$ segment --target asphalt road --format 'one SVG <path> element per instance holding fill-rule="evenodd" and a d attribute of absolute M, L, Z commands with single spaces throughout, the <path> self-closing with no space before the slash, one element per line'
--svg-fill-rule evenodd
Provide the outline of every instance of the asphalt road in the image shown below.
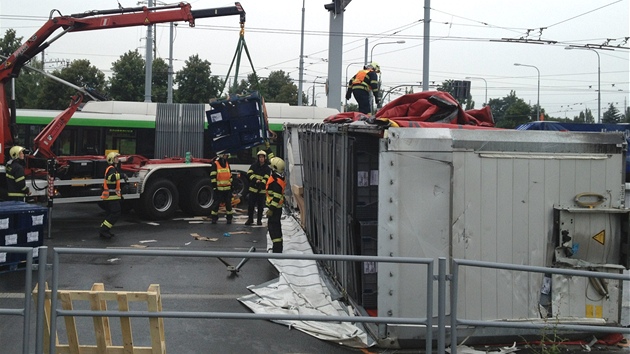
<path fill-rule="evenodd" d="M 251 292 L 246 287 L 264 283 L 277 277 L 276 269 L 265 259 L 253 259 L 247 262 L 236 276 L 229 272 L 224 264 L 215 258 L 152 257 L 101 255 L 63 255 L 60 259 L 61 265 L 59 289 L 88 290 L 95 283 L 104 283 L 105 290 L 144 291 L 152 284 L 160 284 L 164 311 L 252 313 L 236 299 Z M 266 252 L 266 220 L 263 226 L 245 226 L 246 214 L 237 212 L 233 224 L 227 225 L 223 218 L 214 226 L 207 220 L 198 219 L 192 220 L 181 213 L 172 219 L 155 223 L 143 221 L 132 212 L 122 217 L 113 230 L 115 239 L 107 240 L 98 237 L 98 228 L 105 214 L 96 204 L 76 204 L 71 205 L 56 205 L 53 211 L 50 238 L 44 238 L 44 245 L 51 247 L 93 248 L 106 249 L 137 248 L 172 250 L 202 250 L 247 252 L 253 245 L 257 252 Z M 185 354 L 210 353 L 403 353 L 423 353 L 422 349 L 406 349 L 402 350 L 370 348 L 366 352 L 321 340 L 286 326 L 263 320 L 199 319 L 175 319 L 165 318 L 164 323 L 167 353 Z M 19 308 L 23 307 L 24 270 L 0 273 L 0 308 Z M 0 353 L 22 353 L 22 316 L 0 316 Z M 150 346 L 147 318 L 132 319 L 134 343 L 139 346 Z M 95 344 L 94 331 L 91 319 L 78 318 L 80 344 Z M 117 318 L 110 320 L 114 344 L 120 345 L 120 332 Z M 591 349 L 591 353 L 605 353 L 625 350 L 610 346 Z M 561 353 L 586 353 L 582 347 L 559 347 Z M 59 318 L 58 325 L 60 343 L 67 343 L 63 321 Z M 519 353 L 542 353 L 541 349 L 528 349 L 520 347 Z M 34 352 L 35 344 L 32 338 L 29 349 Z M 235 266 L 240 259 L 227 259 Z M 36 333 L 32 323 L 31 333 Z M 47 280 L 52 275 L 47 271 Z"/>
<path fill-rule="evenodd" d="M 236 299 L 250 293 L 246 286 L 262 284 L 277 277 L 276 269 L 265 259 L 253 259 L 247 262 L 235 277 L 217 258 L 152 257 L 92 255 L 61 255 L 59 289 L 78 290 L 89 290 L 94 283 L 104 283 L 105 290 L 146 291 L 150 284 L 160 284 L 164 311 L 221 312 L 252 313 Z M 177 215 L 174 219 L 153 223 L 142 221 L 132 212 L 122 217 L 112 230 L 116 235 L 111 241 L 98 237 L 98 228 L 105 214 L 96 204 L 54 205 L 50 238 L 44 238 L 44 246 L 112 249 L 138 247 L 149 249 L 230 251 L 245 252 L 254 246 L 257 252 L 266 252 L 266 220 L 263 226 L 245 226 L 246 213 L 237 213 L 232 225 L 227 225 L 224 217 L 214 226 L 207 220 L 190 220 L 184 215 Z M 283 325 L 261 320 L 173 319 L 165 318 L 164 323 L 167 353 L 355 353 L 360 351 L 324 341 Z M 0 273 L 0 308 L 23 307 L 24 270 Z M 21 332 L 22 318 L 18 316 L 0 316 L 0 353 L 22 353 Z M 138 346 L 150 346 L 147 318 L 132 320 L 134 340 Z M 94 332 L 91 320 L 83 318 L 87 323 L 79 322 L 79 339 L 82 344 L 94 344 Z M 58 322 L 61 343 L 65 343 L 63 322 L 60 318 Z M 115 325 L 118 321 L 112 318 L 112 336 L 117 344 Z M 240 259 L 226 259 L 235 266 Z M 204 240 L 194 239 L 193 234 L 208 238 Z M 34 351 L 34 339 L 29 347 Z M 35 333 L 33 324 L 31 333 Z"/>

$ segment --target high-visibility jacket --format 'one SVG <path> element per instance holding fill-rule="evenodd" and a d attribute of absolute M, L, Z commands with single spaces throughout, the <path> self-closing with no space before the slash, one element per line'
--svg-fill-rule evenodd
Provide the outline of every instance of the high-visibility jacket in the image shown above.
<path fill-rule="evenodd" d="M 215 168 L 211 172 L 211 180 L 213 187 L 219 191 L 225 191 L 231 189 L 232 180 L 232 176 L 228 161 L 223 159 L 224 166 L 221 165 L 221 159 L 215 160 Z"/>
<path fill-rule="evenodd" d="M 265 193 L 266 184 L 268 179 L 271 172 L 269 165 L 266 163 L 260 164 L 259 162 L 255 162 L 255 163 L 251 165 L 247 173 L 247 175 L 249 182 L 249 191 L 252 193 Z"/>
<path fill-rule="evenodd" d="M 366 69 L 364 70 L 360 70 L 351 80 L 351 86 L 353 90 L 360 89 L 368 91 L 372 90 L 375 94 L 379 91 L 378 79 L 378 75 L 374 70 L 370 69 Z"/>
<path fill-rule="evenodd" d="M 116 200 L 121 199 L 120 174 L 113 165 L 109 165 L 105 172 L 105 176 L 103 186 L 103 191 L 101 195 L 101 199 L 106 200 Z"/>
<path fill-rule="evenodd" d="M 266 203 L 267 207 L 281 208 L 284 202 L 284 194 L 286 183 L 283 177 L 273 172 L 267 181 L 266 188 Z"/>
<path fill-rule="evenodd" d="M 7 191 L 9 197 L 24 197 L 28 195 L 29 189 L 26 184 L 24 169 L 21 163 L 17 159 L 9 161 L 6 167 Z"/>

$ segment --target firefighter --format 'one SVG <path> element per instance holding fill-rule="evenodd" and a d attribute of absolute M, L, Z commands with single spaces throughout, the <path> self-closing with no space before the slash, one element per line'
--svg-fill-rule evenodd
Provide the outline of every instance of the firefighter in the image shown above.
<path fill-rule="evenodd" d="M 232 176 L 230 167 L 228 162 L 229 154 L 226 153 L 220 154 L 214 163 L 210 174 L 214 197 L 213 205 L 211 207 L 211 223 L 216 225 L 218 218 L 219 205 L 223 202 L 225 204 L 227 224 L 231 224 L 233 218 L 232 203 Z"/>
<path fill-rule="evenodd" d="M 281 224 L 282 207 L 284 203 L 284 192 L 286 184 L 284 177 L 285 163 L 280 157 L 275 157 L 270 160 L 271 174 L 266 185 L 266 205 L 268 209 L 266 214 L 268 218 L 268 231 L 272 244 L 272 253 L 283 253 L 283 238 Z"/>
<path fill-rule="evenodd" d="M 271 172 L 270 168 L 266 161 L 267 153 L 261 149 L 257 154 L 257 161 L 251 165 L 247 173 L 249 184 L 248 209 L 248 219 L 245 223 L 245 225 L 253 225 L 254 208 L 257 208 L 257 225 L 262 225 L 262 221 L 263 211 L 265 204 L 266 184 Z"/>
<path fill-rule="evenodd" d="M 9 150 L 11 160 L 7 162 L 6 169 L 8 200 L 26 201 L 26 196 L 30 195 L 30 189 L 26 186 L 26 182 L 24 168 L 25 164 L 24 153 L 25 148 L 20 146 L 14 146 Z"/>
<path fill-rule="evenodd" d="M 363 67 L 365 68 L 356 73 L 348 83 L 348 88 L 346 94 L 346 99 L 349 100 L 353 95 L 358 104 L 359 111 L 365 114 L 371 114 L 370 95 L 370 90 L 374 95 L 375 101 L 377 105 L 380 103 L 378 73 L 380 73 L 380 67 L 377 63 L 373 62 Z"/>
<path fill-rule="evenodd" d="M 119 172 L 117 167 L 119 162 L 119 158 L 120 154 L 116 152 L 109 152 L 106 158 L 108 165 L 104 175 L 103 190 L 101 196 L 103 209 L 107 212 L 106 217 L 100 226 L 99 232 L 99 236 L 106 239 L 111 239 L 115 235 L 110 231 L 121 215 L 121 208 L 122 196 L 120 182 L 121 178 L 127 181 L 127 177 Z"/>

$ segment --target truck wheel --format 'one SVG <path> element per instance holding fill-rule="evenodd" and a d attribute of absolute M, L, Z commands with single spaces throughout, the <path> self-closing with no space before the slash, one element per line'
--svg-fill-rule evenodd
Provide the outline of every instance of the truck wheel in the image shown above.
<path fill-rule="evenodd" d="M 242 173 L 232 173 L 232 188 L 233 193 L 238 194 L 240 197 L 241 201 L 246 200 L 248 192 L 248 183 L 246 174 Z"/>
<path fill-rule="evenodd" d="M 206 216 L 210 214 L 210 210 L 213 202 L 213 190 L 210 178 L 202 178 L 195 180 L 189 185 L 183 186 L 180 198 L 180 208 L 186 213 L 194 216 L 198 216 L 202 215 Z"/>
<path fill-rule="evenodd" d="M 142 216 L 150 220 L 155 220 L 166 219 L 172 216 L 178 208 L 179 194 L 176 187 L 173 182 L 165 179 L 158 179 L 153 183 L 149 184 L 142 194 L 141 194 L 139 202 L 140 210 L 138 210 Z"/>

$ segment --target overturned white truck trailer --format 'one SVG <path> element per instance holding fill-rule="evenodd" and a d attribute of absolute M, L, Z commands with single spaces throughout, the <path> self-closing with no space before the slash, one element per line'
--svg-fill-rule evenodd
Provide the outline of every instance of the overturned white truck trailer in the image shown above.
<path fill-rule="evenodd" d="M 624 181 L 626 142 L 622 134 L 428 128 L 385 128 L 356 123 L 285 126 L 289 180 L 293 193 L 304 187 L 303 224 L 315 253 L 346 254 L 474 260 L 521 265 L 587 270 L 623 274 L 630 264 L 628 233 L 630 209 L 626 209 Z M 595 325 L 617 326 L 621 324 L 622 280 L 598 282 L 581 277 L 469 267 L 459 271 L 457 316 L 466 320 L 527 321 L 554 321 Z M 331 262 L 324 266 L 350 300 L 378 316 L 423 318 L 427 316 L 426 272 L 416 266 L 391 263 L 374 265 Z M 423 340 L 424 332 L 415 326 L 385 324 L 371 329 L 383 344 L 405 347 L 405 342 Z M 469 327 L 458 330 L 458 337 L 485 340 L 491 337 L 514 336 L 519 342 L 528 331 L 493 328 Z M 433 295 L 435 309 L 438 301 L 436 289 Z"/>

